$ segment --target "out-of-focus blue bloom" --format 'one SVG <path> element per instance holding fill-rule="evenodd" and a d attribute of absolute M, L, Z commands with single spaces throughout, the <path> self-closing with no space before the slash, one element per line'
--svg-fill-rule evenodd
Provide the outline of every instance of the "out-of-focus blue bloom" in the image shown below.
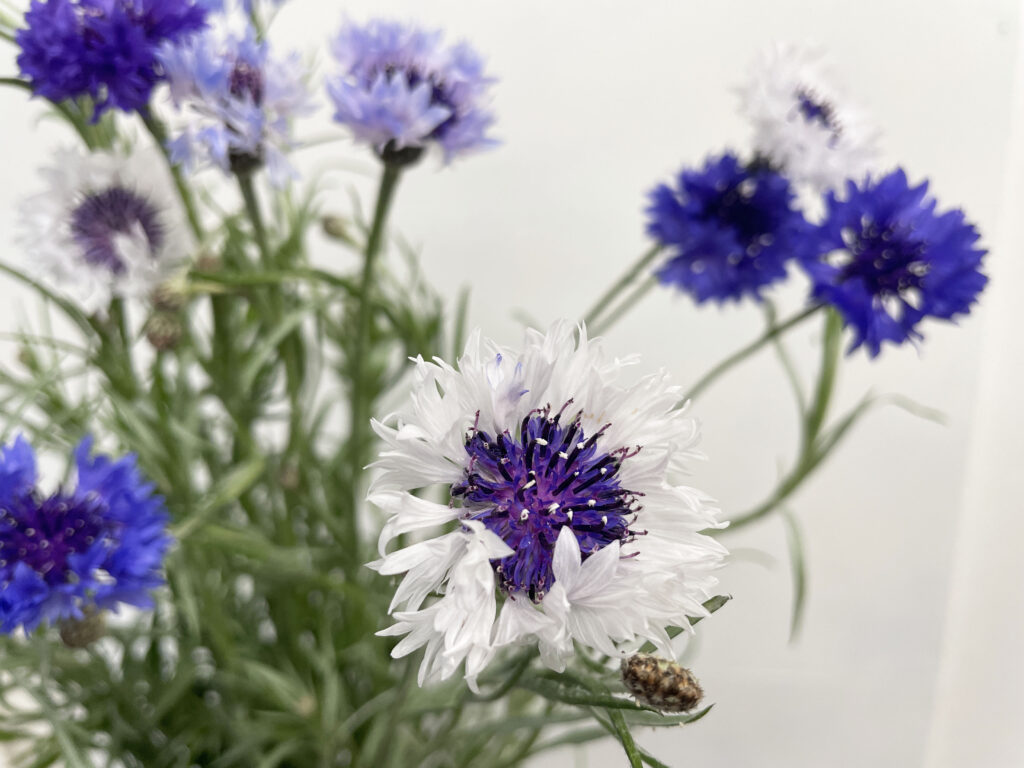
<path fill-rule="evenodd" d="M 730 152 L 721 156 L 709 158 L 701 170 L 682 170 L 675 188 L 661 184 L 650 193 L 647 232 L 660 243 L 670 249 L 671 257 L 657 272 L 659 280 L 692 294 L 698 303 L 711 299 L 721 303 L 749 296 L 759 300 L 761 288 L 785 278 L 787 259 L 812 252 L 811 227 L 796 207 L 792 190 L 786 178 L 769 169 L 745 166 Z"/>
<path fill-rule="evenodd" d="M 802 261 L 813 282 L 813 297 L 834 306 L 856 333 L 850 352 L 865 343 L 872 357 L 877 355 L 884 341 L 896 343 L 922 338 L 916 325 L 927 316 L 950 320 L 961 314 L 967 314 L 988 279 L 979 270 L 985 250 L 976 246 L 980 234 L 959 209 L 936 213 L 936 201 L 928 196 L 928 181 L 911 188 L 903 169 L 897 169 L 879 180 L 869 180 L 859 185 L 850 180 L 842 198 L 831 192 L 827 199 L 827 214 L 820 227 L 819 256 Z"/>
<path fill-rule="evenodd" d="M 335 107 L 335 120 L 351 129 L 357 139 L 372 145 L 380 154 L 387 149 L 421 148 L 433 142 L 440 146 L 447 161 L 463 153 L 490 146 L 496 142 L 486 135 L 495 118 L 487 108 L 488 92 L 493 79 L 484 75 L 483 59 L 467 44 L 443 46 L 441 32 L 421 30 L 398 23 L 378 20 L 364 25 L 346 24 L 333 42 L 332 51 L 341 71 L 328 82 L 328 91 Z"/>
<path fill-rule="evenodd" d="M 273 57 L 266 42 L 257 40 L 255 31 L 248 22 L 240 29 L 231 27 L 235 19 L 219 19 L 207 31 L 184 44 L 166 47 L 160 54 L 173 101 L 182 119 L 182 130 L 170 143 L 172 160 L 191 169 L 204 161 L 211 161 L 226 171 L 245 171 L 266 164 L 278 184 L 288 176 L 290 169 L 282 151 L 290 147 L 290 125 L 293 118 L 309 109 L 310 99 L 303 66 L 296 55 L 282 59 Z"/>
<path fill-rule="evenodd" d="M 162 498 L 153 494 L 154 487 L 138 473 L 133 455 L 115 461 L 103 455 L 90 456 L 92 441 L 87 437 L 74 452 L 78 475 L 76 488 L 45 495 L 37 489 L 36 464 L 32 449 L 22 437 L 0 450 L 0 632 L 10 633 L 20 626 L 29 633 L 42 623 L 53 623 L 62 619 L 81 619 L 86 608 L 111 609 L 121 602 L 145 608 L 153 605 L 149 592 L 164 583 L 159 571 L 171 540 L 166 530 L 168 519 Z"/>
<path fill-rule="evenodd" d="M 157 49 L 165 43 L 183 40 L 204 26 L 206 14 L 205 8 L 189 0 L 33 0 L 26 16 L 26 27 L 16 32 L 16 41 L 21 50 L 17 60 L 22 76 L 30 82 L 34 92 L 54 101 L 88 96 L 96 103 L 95 117 L 110 107 L 126 111 L 140 111 L 146 108 L 153 88 L 161 77 L 156 58 Z"/>

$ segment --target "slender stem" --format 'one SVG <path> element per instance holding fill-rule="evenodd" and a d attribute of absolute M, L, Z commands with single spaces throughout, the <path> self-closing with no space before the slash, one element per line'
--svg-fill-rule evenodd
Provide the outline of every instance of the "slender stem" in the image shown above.
<path fill-rule="evenodd" d="M 246 210 L 254 231 L 254 235 L 264 268 L 271 271 L 274 267 L 274 261 L 270 248 L 262 215 L 253 180 L 253 173 L 237 173 L 236 176 Z"/>
<path fill-rule="evenodd" d="M 768 498 L 752 510 L 731 520 L 729 530 L 733 531 L 758 520 L 774 511 L 803 483 L 822 462 L 830 448 L 822 449 L 818 440 L 830 400 L 834 389 L 839 359 L 839 345 L 843 323 L 835 310 L 828 310 L 826 314 L 825 331 L 822 344 L 822 361 L 813 399 L 810 405 L 804 422 L 799 456 L 792 470 L 786 475 Z"/>
<path fill-rule="evenodd" d="M 795 399 L 799 416 L 803 421 L 806 411 L 806 399 L 800 378 L 793 360 L 788 351 L 782 337 L 776 336 L 772 340 L 772 345 L 789 382 Z M 775 308 L 771 301 L 765 301 L 765 311 L 768 329 L 776 326 L 777 316 Z"/>
<path fill-rule="evenodd" d="M 359 474 L 363 465 L 369 427 L 369 411 L 371 395 L 368 385 L 366 369 L 366 359 L 370 340 L 372 297 L 375 263 L 381 247 L 388 213 L 401 173 L 401 166 L 385 163 L 377 197 L 374 216 L 365 248 L 363 269 L 357 298 L 358 310 L 351 370 L 352 392 L 351 396 L 350 445 L 350 487 L 353 495 L 350 513 L 354 516 Z"/>
<path fill-rule="evenodd" d="M 596 322 L 598 318 L 610 305 L 613 299 L 630 284 L 654 261 L 661 249 L 661 244 L 655 244 L 646 252 L 614 283 L 601 295 L 584 316 L 584 324 L 590 326 Z"/>
<path fill-rule="evenodd" d="M 656 278 L 651 277 L 634 287 L 604 319 L 593 324 L 593 334 L 605 333 L 646 295 L 658 282 Z"/>
<path fill-rule="evenodd" d="M 768 330 L 755 340 L 715 366 L 690 389 L 683 398 L 682 402 L 694 399 L 723 374 L 733 367 L 758 351 L 783 333 L 796 326 L 819 310 L 822 305 L 811 305 L 802 311 Z"/>
<path fill-rule="evenodd" d="M 172 162 L 167 147 L 167 133 L 165 127 L 151 112 L 145 112 L 140 113 L 144 123 L 164 156 L 185 210 L 188 221 L 194 235 L 199 240 L 204 239 L 204 232 L 191 190 L 185 181 L 180 169 L 176 164 Z"/>
<path fill-rule="evenodd" d="M 643 764 L 641 755 L 634 740 L 624 716 L 620 710 L 606 710 L 620 742 L 629 761 L 631 768 L 642 768 Z"/>

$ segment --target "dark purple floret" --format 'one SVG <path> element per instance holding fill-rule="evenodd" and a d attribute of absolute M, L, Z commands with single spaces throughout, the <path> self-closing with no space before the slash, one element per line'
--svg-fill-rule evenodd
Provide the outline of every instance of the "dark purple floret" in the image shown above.
<path fill-rule="evenodd" d="M 660 280 L 691 293 L 699 303 L 709 299 L 721 302 L 751 297 L 759 300 L 761 288 L 785 278 L 787 260 L 814 251 L 809 234 L 813 231 L 798 209 L 788 179 L 761 162 L 743 166 L 735 155 L 728 153 L 709 159 L 701 170 L 682 170 L 675 188 L 663 184 L 651 191 L 647 232 L 670 250 L 671 257 L 657 273 Z"/>
<path fill-rule="evenodd" d="M 897 344 L 921 337 L 916 325 L 927 316 L 948 320 L 968 312 L 988 279 L 979 269 L 985 250 L 976 246 L 980 234 L 959 209 L 937 214 L 935 201 L 927 196 L 927 181 L 911 188 L 903 171 L 898 169 L 878 181 L 869 180 L 860 185 L 850 181 L 842 198 L 832 193 L 827 199 L 827 215 L 820 226 L 818 254 L 802 262 L 813 281 L 813 297 L 834 306 L 856 333 L 850 351 L 864 343 L 875 357 L 886 340 Z"/>
<path fill-rule="evenodd" d="M 621 487 L 617 474 L 623 461 L 636 453 L 623 449 L 605 453 L 597 445 L 607 426 L 588 436 L 584 432 L 579 414 L 567 424 L 561 424 L 562 411 L 552 415 L 549 407 L 532 412 L 521 423 L 518 438 L 506 431 L 493 437 L 481 430 L 473 429 L 465 441 L 470 460 L 463 482 L 452 486 L 452 497 L 461 501 L 466 509 L 465 518 L 481 521 L 516 553 L 493 563 L 503 590 L 509 594 L 522 593 L 539 602 L 554 582 L 552 563 L 554 548 L 561 528 L 569 526 L 577 538 L 583 559 L 615 541 L 624 542 L 637 533 L 629 528 L 640 509 L 637 494 Z"/>
<path fill-rule="evenodd" d="M 256 106 L 262 105 L 264 93 L 264 78 L 259 66 L 254 66 L 240 57 L 235 63 L 229 77 L 229 90 L 232 95 L 239 98 L 249 97 Z"/>
<path fill-rule="evenodd" d="M 144 232 L 151 254 L 155 254 L 164 242 L 165 234 L 156 208 L 145 198 L 128 188 L 116 186 L 100 192 L 89 192 L 72 212 L 71 231 L 74 239 L 81 249 L 84 260 L 91 264 L 104 266 L 116 273 L 123 271 L 125 266 L 118 255 L 115 243 L 115 236 L 131 234 L 139 227 Z"/>
<path fill-rule="evenodd" d="M 16 41 L 21 50 L 17 60 L 21 74 L 32 86 L 34 92 L 56 102 L 86 96 L 95 102 L 95 118 L 111 107 L 126 111 L 141 111 L 147 107 L 152 89 L 162 78 L 156 52 L 166 43 L 176 43 L 205 27 L 206 9 L 190 0 L 33 0 L 25 18 L 26 27 L 17 32 Z"/>
<path fill-rule="evenodd" d="M 28 492 L 10 499 L 0 507 L 0 573 L 18 560 L 42 576 L 50 586 L 67 583 L 70 571 L 69 556 L 86 553 L 100 537 L 115 538 L 118 526 L 105 518 L 105 506 L 96 493 L 77 497 L 58 493 L 43 500 Z"/>
<path fill-rule="evenodd" d="M 842 132 L 842 127 L 836 116 L 835 109 L 832 104 L 806 89 L 800 89 L 796 94 L 800 114 L 809 122 L 817 122 L 832 133 L 833 140 L 837 140 Z"/>

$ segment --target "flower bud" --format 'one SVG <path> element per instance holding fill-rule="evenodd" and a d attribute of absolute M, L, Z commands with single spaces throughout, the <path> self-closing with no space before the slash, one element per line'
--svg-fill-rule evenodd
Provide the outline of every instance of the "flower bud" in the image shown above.
<path fill-rule="evenodd" d="M 623 683 L 633 695 L 637 702 L 666 712 L 686 712 L 697 706 L 703 697 L 703 690 L 696 679 L 689 670 L 674 662 L 647 654 L 636 654 L 622 660 L 621 669 Z"/>
<path fill-rule="evenodd" d="M 83 609 L 83 615 L 81 619 L 63 619 L 58 624 L 59 632 L 61 639 L 67 647 L 75 649 L 84 648 L 106 635 L 106 625 L 104 613 L 90 605 Z"/>
<path fill-rule="evenodd" d="M 161 351 L 172 349 L 177 346 L 182 336 L 183 330 L 181 322 L 177 314 L 172 312 L 158 311 L 151 316 L 145 325 L 146 338 L 154 349 Z"/>

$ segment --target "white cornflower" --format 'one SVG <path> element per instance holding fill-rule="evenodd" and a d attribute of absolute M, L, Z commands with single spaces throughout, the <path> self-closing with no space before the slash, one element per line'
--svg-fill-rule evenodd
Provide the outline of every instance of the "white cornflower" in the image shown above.
<path fill-rule="evenodd" d="M 45 190 L 25 200 L 21 208 L 19 242 L 27 270 L 75 300 L 86 313 L 104 312 L 113 297 L 142 298 L 148 295 L 186 255 L 188 243 L 181 214 L 160 159 L 155 153 L 140 152 L 127 156 L 104 151 L 87 154 L 77 150 L 57 151 L 53 165 L 41 171 L 46 183 Z"/>
<path fill-rule="evenodd" d="M 407 635 L 393 651 L 398 657 L 426 645 L 419 681 L 449 678 L 463 662 L 471 684 L 500 647 L 536 642 L 546 665 L 561 671 L 574 652 L 574 641 L 613 656 L 650 640 L 665 657 L 674 655 L 665 627 L 688 626 L 687 616 L 706 616 L 702 604 L 718 581 L 711 572 L 722 564 L 725 548 L 699 531 L 721 525 L 707 496 L 676 483 L 687 459 L 696 457 L 697 425 L 678 405 L 681 390 L 668 385 L 666 373 L 652 375 L 627 388 L 616 381 L 629 361 L 607 360 L 597 343 L 565 322 L 544 333 L 530 331 L 521 354 L 504 350 L 474 333 L 456 367 L 417 359 L 411 410 L 394 418 L 392 427 L 375 421 L 374 428 L 385 443 L 369 499 L 390 516 L 379 539 L 382 558 L 370 565 L 383 574 L 405 574 L 391 605 L 397 623 L 381 634 Z M 393 553 L 383 554 L 395 536 L 429 529 L 439 532 Z M 440 505 L 411 493 L 438 484 L 450 492 L 451 503 Z"/>
<path fill-rule="evenodd" d="M 858 109 L 847 101 L 829 77 L 820 52 L 786 44 L 777 44 L 763 50 L 753 63 L 749 80 L 740 91 L 743 115 L 754 125 L 754 152 L 798 184 L 805 184 L 818 193 L 839 188 L 847 178 L 860 179 L 869 170 L 876 154 L 877 132 Z"/>

